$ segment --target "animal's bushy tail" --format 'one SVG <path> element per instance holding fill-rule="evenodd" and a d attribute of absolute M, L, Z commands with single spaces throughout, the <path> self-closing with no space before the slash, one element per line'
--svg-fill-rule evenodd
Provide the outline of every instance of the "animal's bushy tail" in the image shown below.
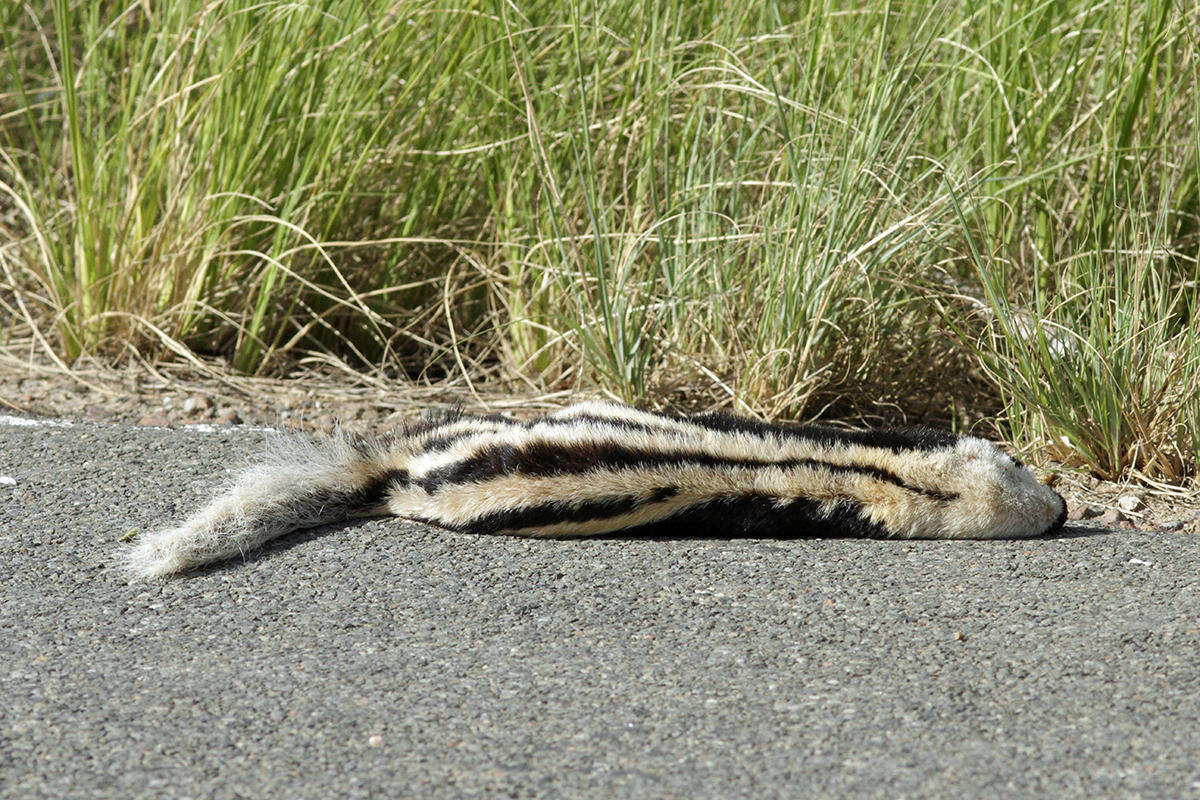
<path fill-rule="evenodd" d="M 178 525 L 142 536 L 126 556 L 125 565 L 131 576 L 142 579 L 159 577 L 239 555 L 286 533 L 346 519 L 385 513 L 388 476 L 382 462 L 382 450 L 373 443 L 341 436 L 321 441 L 288 440 L 275 443 L 267 460 L 244 471 L 225 492 Z"/>

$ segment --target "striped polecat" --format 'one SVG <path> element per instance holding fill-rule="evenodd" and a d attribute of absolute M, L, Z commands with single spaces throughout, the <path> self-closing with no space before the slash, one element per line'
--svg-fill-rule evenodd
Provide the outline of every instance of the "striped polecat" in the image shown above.
<path fill-rule="evenodd" d="M 180 525 L 142 537 L 126 561 L 138 577 L 162 576 L 240 554 L 292 531 L 356 517 L 395 515 L 452 531 L 546 537 L 587 536 L 621 531 L 630 535 L 799 536 L 850 536 L 966 539 L 1028 537 L 1055 531 L 1065 522 L 1065 501 L 1021 464 L 985 440 L 926 429 L 848 432 L 813 426 L 778 426 L 726 415 L 678 416 L 593 400 L 529 421 L 454 413 L 428 414 L 399 434 L 373 439 L 344 434 L 324 441 L 282 442 L 269 460 L 244 472 L 229 489 Z"/>

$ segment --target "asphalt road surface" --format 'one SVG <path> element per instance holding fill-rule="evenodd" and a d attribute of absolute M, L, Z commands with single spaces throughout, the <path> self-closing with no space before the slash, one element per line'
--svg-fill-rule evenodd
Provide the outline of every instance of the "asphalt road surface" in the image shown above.
<path fill-rule="evenodd" d="M 150 530 L 192 509 L 228 471 L 262 448 L 262 431 L 14 424 L 10 417 L 0 423 L 0 791 L 3 798 L 450 797 L 1200 797 L 1200 560 L 1194 535 L 1070 528 L 1060 537 L 1031 541 L 971 542 L 707 538 L 648 540 L 535 541 L 450 534 L 386 519 L 288 536 L 247 562 L 233 562 L 163 583 L 127 585 L 113 567 L 128 530 Z"/>

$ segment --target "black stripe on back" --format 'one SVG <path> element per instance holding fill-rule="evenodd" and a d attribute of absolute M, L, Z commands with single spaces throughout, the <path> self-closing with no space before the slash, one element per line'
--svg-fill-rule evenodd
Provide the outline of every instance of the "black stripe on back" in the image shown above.
<path fill-rule="evenodd" d="M 624 432 L 634 432 L 673 435 L 686 435 L 686 433 L 666 425 L 658 426 L 588 414 L 564 418 L 542 417 L 522 422 L 508 420 L 508 427 L 526 429 L 544 426 L 554 428 L 566 428 L 584 424 L 597 424 Z M 464 440 L 476 436 L 486 436 L 489 431 L 462 431 L 428 439 L 415 454 L 422 455 L 443 451 Z"/>
<path fill-rule="evenodd" d="M 844 430 L 809 424 L 795 424 L 785 425 L 768 423 L 718 412 L 681 419 L 714 431 L 743 433 L 809 441 L 827 446 L 846 445 L 859 445 L 889 450 L 895 453 L 911 450 L 926 452 L 953 447 L 959 440 L 958 436 L 949 432 L 925 427 L 893 428 L 858 430 Z"/>
<path fill-rule="evenodd" d="M 298 506 L 310 506 L 318 510 L 327 508 L 340 509 L 353 513 L 376 509 L 386 504 L 391 488 L 401 473 L 397 471 L 390 471 L 367 481 L 363 486 L 353 490 L 339 489 L 312 489 L 294 501 Z"/>
<path fill-rule="evenodd" d="M 804 497 L 781 505 L 774 495 L 748 493 L 717 498 L 683 508 L 662 520 L 596 535 L 604 537 L 659 537 L 682 538 L 713 537 L 731 538 L 750 537 L 775 538 L 834 537 L 886 538 L 890 534 L 885 528 L 862 517 L 860 504 L 850 501 L 839 502 L 827 513 L 822 513 L 819 501 Z M 620 515 L 661 499 L 639 500 L 632 496 L 617 496 L 569 507 L 559 503 L 543 504 L 512 512 L 501 512 L 461 524 L 449 525 L 435 519 L 413 518 L 418 521 L 458 532 L 489 534 L 505 531 L 518 533 L 523 530 L 534 532 L 538 526 L 570 522 L 585 522 Z"/>
<path fill-rule="evenodd" d="M 810 498 L 800 498 L 781 505 L 773 495 L 750 493 L 718 498 L 692 506 L 660 521 L 606 535 L 681 538 L 692 538 L 708 536 L 733 538 L 748 537 L 800 538 L 839 537 L 886 538 L 890 535 L 886 528 L 867 519 L 860 513 L 862 505 L 849 500 L 838 502 L 827 515 L 821 513 L 819 502 Z"/>
<path fill-rule="evenodd" d="M 410 440 L 429 434 L 435 434 L 439 430 L 461 421 L 487 422 L 500 425 L 504 427 L 518 424 L 516 421 L 498 414 L 466 414 L 459 408 L 441 410 L 431 409 L 424 412 L 418 418 L 407 423 L 399 435 Z"/>
<path fill-rule="evenodd" d="M 433 437 L 423 442 L 420 448 L 413 451 L 415 455 L 422 455 L 445 450 L 457 443 L 472 437 L 492 434 L 497 431 L 479 430 L 467 430 Z"/>
<path fill-rule="evenodd" d="M 860 430 L 844 430 L 809 424 L 774 424 L 721 412 L 715 412 L 691 416 L 633 408 L 641 413 L 664 420 L 661 425 L 608 416 L 592 411 L 562 418 L 544 416 L 521 422 L 498 415 L 465 415 L 459 411 L 427 412 L 425 417 L 412 424 L 405 434 L 411 436 L 433 433 L 436 429 L 462 420 L 471 419 L 527 429 L 539 425 L 566 427 L 581 423 L 597 423 L 625 431 L 679 435 L 684 432 L 666 423 L 680 423 L 715 432 L 748 434 L 764 438 L 807 441 L 824 446 L 859 445 L 884 449 L 897 453 L 909 450 L 930 451 L 953 447 L 961 438 L 950 432 L 924 427 L 895 428 Z M 463 432 L 446 436 L 432 438 L 423 444 L 420 453 L 439 451 L 468 436 L 479 434 Z"/>
<path fill-rule="evenodd" d="M 784 469 L 802 467 L 824 469 L 835 473 L 865 475 L 938 500 L 953 500 L 959 495 L 909 485 L 893 473 L 877 467 L 834 464 L 814 459 L 787 459 L 773 460 L 725 457 L 694 451 L 659 453 L 643 451 L 608 442 L 588 442 L 566 445 L 535 441 L 520 447 L 509 445 L 495 445 L 484 447 L 470 457 L 431 471 L 413 482 L 432 493 L 463 483 L 482 483 L 501 476 L 515 474 L 539 477 L 562 475 L 579 475 L 597 471 L 647 468 L 658 466 L 702 466 L 744 468 L 750 469 L 776 467 Z"/>
<path fill-rule="evenodd" d="M 688 431 L 669 425 L 657 425 L 618 418 L 612 418 L 591 414 L 582 414 L 566 418 L 554 418 L 548 417 L 531 421 L 526 427 L 545 425 L 553 427 L 568 427 L 582 423 L 587 424 L 596 424 L 629 432 L 635 432 L 681 436 L 688 435 Z"/>

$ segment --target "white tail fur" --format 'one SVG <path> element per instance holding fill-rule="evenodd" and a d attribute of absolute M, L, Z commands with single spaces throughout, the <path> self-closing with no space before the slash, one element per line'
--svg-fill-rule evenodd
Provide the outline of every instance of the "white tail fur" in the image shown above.
<path fill-rule="evenodd" d="M 267 460 L 242 472 L 230 487 L 182 524 L 142 536 L 125 558 L 125 567 L 133 577 L 142 579 L 159 577 L 245 553 L 264 543 L 292 531 L 360 516 L 382 513 L 369 491 L 369 447 L 357 446 L 343 435 L 316 443 L 297 439 L 276 441 Z"/>

